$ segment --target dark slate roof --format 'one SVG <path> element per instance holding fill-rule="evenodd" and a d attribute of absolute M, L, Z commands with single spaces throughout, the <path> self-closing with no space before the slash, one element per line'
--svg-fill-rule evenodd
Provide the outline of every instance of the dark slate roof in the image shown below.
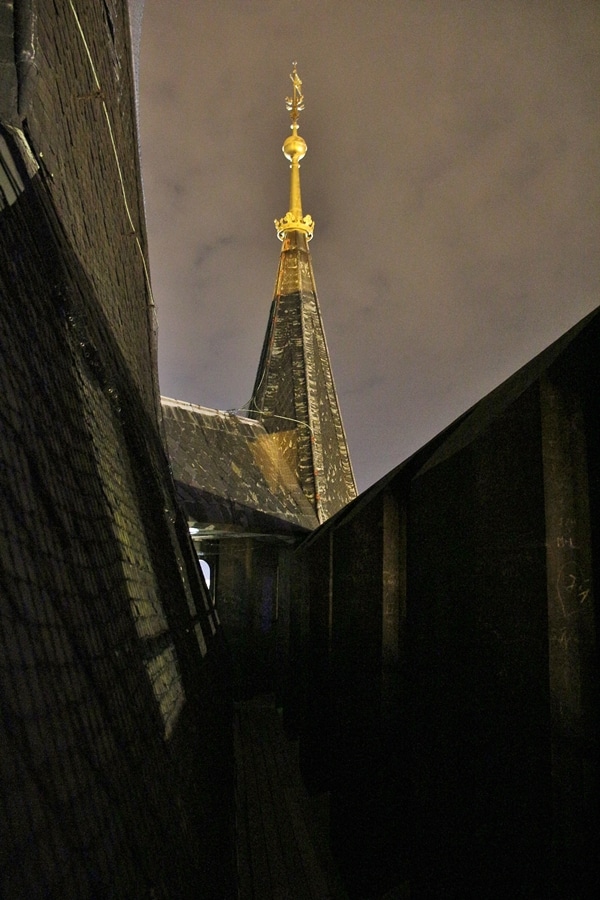
<path fill-rule="evenodd" d="M 277 438 L 269 434 L 260 423 L 252 419 L 163 397 L 162 406 L 167 446 L 178 494 L 188 517 L 203 529 L 213 533 L 292 534 L 314 529 L 319 524 L 316 516 L 279 448 Z"/>
<path fill-rule="evenodd" d="M 278 434 L 282 449 L 290 465 L 297 473 L 302 489 L 316 511 L 321 523 L 333 515 L 356 496 L 356 488 L 329 357 L 306 238 L 303 233 L 287 232 L 282 249 L 274 297 L 249 414 L 260 420 L 269 433 Z"/>

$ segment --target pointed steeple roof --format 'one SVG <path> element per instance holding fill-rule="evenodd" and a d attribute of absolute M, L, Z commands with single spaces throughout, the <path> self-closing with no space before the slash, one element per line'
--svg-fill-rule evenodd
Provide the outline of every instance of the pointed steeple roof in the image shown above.
<path fill-rule="evenodd" d="M 300 186 L 300 160 L 306 155 L 307 145 L 298 132 L 298 116 L 305 106 L 295 62 L 292 73 L 293 94 L 285 100 L 292 122 L 292 133 L 283 144 L 283 152 L 290 161 L 290 208 L 283 218 L 275 221 L 278 236 L 283 242 L 270 317 L 250 407 L 252 416 L 260 420 L 267 431 L 275 437 L 322 523 L 356 496 L 356 487 L 334 382 L 315 285 L 308 242 L 313 236 L 314 224 L 311 216 L 303 215 Z"/>

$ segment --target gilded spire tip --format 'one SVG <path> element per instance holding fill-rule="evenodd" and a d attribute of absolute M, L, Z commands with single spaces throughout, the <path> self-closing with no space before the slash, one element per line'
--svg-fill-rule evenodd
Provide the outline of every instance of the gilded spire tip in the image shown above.
<path fill-rule="evenodd" d="M 286 108 L 290 113 L 292 134 L 285 141 L 282 148 L 284 154 L 290 162 L 291 175 L 290 188 L 290 209 L 282 219 L 275 221 L 278 236 L 282 241 L 288 231 L 299 231 L 305 233 L 309 241 L 313 237 L 314 223 L 311 217 L 302 215 L 302 211 L 300 187 L 300 160 L 304 158 L 307 151 L 307 146 L 304 140 L 298 133 L 298 121 L 300 112 L 304 109 L 304 97 L 302 91 L 302 82 L 297 73 L 297 63 L 293 62 L 290 77 L 293 86 L 292 97 L 286 97 Z"/>

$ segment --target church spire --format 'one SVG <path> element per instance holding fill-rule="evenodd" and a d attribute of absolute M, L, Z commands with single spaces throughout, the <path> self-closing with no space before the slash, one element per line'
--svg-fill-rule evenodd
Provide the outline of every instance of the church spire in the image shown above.
<path fill-rule="evenodd" d="M 283 153 L 290 162 L 290 208 L 283 218 L 275 221 L 278 236 L 283 242 L 270 317 L 250 407 L 252 416 L 261 420 L 296 476 L 319 521 L 323 522 L 356 496 L 356 488 L 339 408 L 315 285 L 308 242 L 313 237 L 314 223 L 310 215 L 303 215 L 300 186 L 300 162 L 307 152 L 307 144 L 298 132 L 298 117 L 304 106 L 301 81 L 294 62 L 291 76 L 293 92 L 285 101 L 291 118 L 291 133 L 283 144 Z"/>

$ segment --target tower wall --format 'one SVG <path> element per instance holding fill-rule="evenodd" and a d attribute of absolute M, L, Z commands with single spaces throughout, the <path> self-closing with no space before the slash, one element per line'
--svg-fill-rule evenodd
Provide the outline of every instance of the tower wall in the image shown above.
<path fill-rule="evenodd" d="M 139 176 L 126 2 L 60 4 L 42 0 L 3 6 L 2 76 L 10 88 L 2 97 L 0 227 L 0 682 L 0 895 L 8 897 L 233 897 L 231 713 L 224 648 L 175 497 L 158 425 L 150 292 L 142 254 L 146 253 Z M 87 49 L 100 82 L 96 85 Z"/>

